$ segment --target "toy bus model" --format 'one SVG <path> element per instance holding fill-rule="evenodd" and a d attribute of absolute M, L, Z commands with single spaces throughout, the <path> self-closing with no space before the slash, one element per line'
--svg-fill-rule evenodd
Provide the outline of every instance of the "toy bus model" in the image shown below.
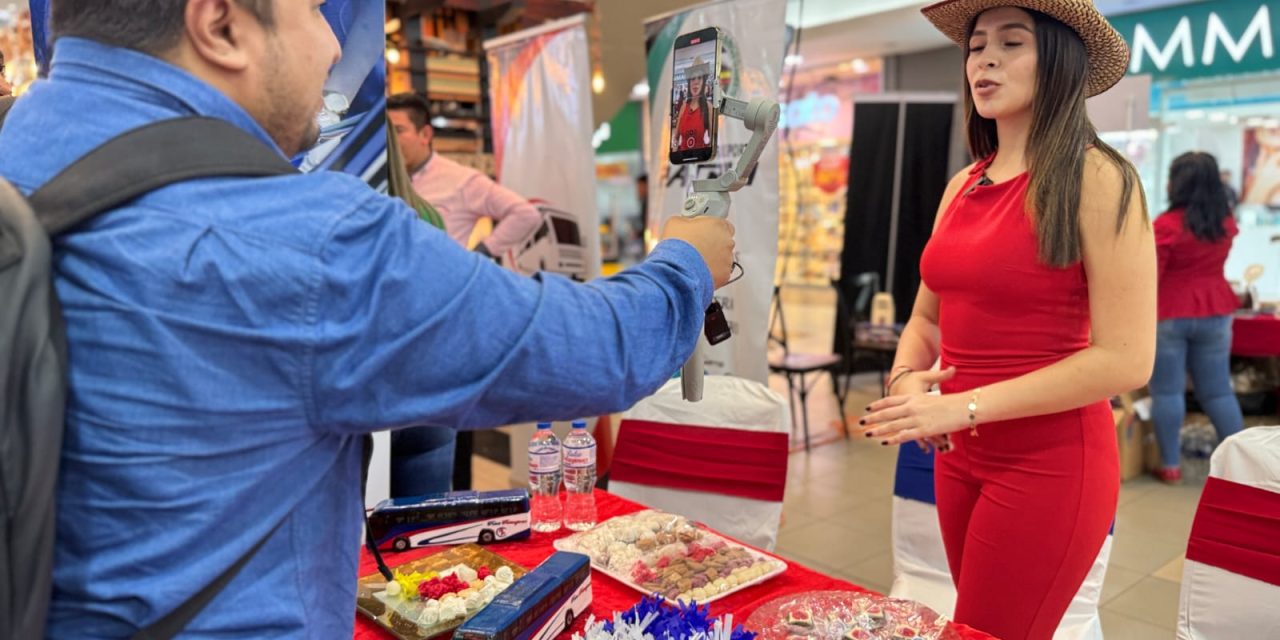
<path fill-rule="evenodd" d="M 592 600 L 590 560 L 586 555 L 568 552 L 557 552 L 495 597 L 491 603 L 455 631 L 454 640 L 549 640 L 568 630 L 576 619 L 585 613 Z"/>
<path fill-rule="evenodd" d="M 466 491 L 382 500 L 369 515 L 369 531 L 377 549 L 402 551 L 412 547 L 477 542 L 488 544 L 496 541 L 528 538 L 530 534 L 530 505 L 528 493 L 523 489 L 485 492 Z"/>
<path fill-rule="evenodd" d="M 542 216 L 542 221 L 528 237 L 504 256 L 504 265 L 528 276 L 541 271 L 559 273 L 579 282 L 587 280 L 586 252 L 577 219 L 574 215 L 554 208 L 539 200 L 531 200 Z"/>

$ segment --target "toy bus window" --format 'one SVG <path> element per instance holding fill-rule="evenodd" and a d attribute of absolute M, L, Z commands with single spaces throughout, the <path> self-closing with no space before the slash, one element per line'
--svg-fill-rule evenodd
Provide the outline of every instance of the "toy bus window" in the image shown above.
<path fill-rule="evenodd" d="M 552 217 L 552 223 L 554 226 L 558 241 L 562 244 L 569 244 L 577 246 L 581 246 L 581 241 L 577 225 L 572 221 L 556 217 Z"/>

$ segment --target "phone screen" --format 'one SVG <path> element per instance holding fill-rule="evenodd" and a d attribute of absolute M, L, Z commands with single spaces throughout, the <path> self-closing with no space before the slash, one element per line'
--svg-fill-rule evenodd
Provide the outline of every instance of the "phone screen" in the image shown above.
<path fill-rule="evenodd" d="M 720 70 L 718 28 L 711 27 L 679 36 L 675 42 L 673 58 L 670 146 L 669 161 L 674 164 L 703 162 L 712 159 L 715 155 L 718 115 L 714 107 L 714 93 Z"/>

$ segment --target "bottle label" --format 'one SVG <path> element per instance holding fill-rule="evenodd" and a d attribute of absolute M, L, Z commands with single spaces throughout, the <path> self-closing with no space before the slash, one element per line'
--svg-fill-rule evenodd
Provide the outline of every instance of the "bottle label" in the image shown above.
<path fill-rule="evenodd" d="M 559 471 L 561 462 L 559 451 L 554 451 L 550 452 L 529 452 L 529 470 L 533 473 L 553 473 Z"/>
<path fill-rule="evenodd" d="M 584 447 L 564 447 L 564 465 L 567 467 L 580 468 L 594 466 L 596 463 L 596 445 L 592 444 Z"/>

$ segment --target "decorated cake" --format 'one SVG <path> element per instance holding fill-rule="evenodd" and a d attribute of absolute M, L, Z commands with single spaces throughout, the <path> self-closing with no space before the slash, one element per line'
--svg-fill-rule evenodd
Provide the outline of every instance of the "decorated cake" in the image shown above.
<path fill-rule="evenodd" d="M 357 597 L 357 608 L 402 639 L 413 640 L 433 637 L 460 625 L 465 619 L 475 614 L 525 573 L 524 569 L 472 543 L 395 567 L 392 580 L 388 581 L 380 574 L 360 579 Z"/>

